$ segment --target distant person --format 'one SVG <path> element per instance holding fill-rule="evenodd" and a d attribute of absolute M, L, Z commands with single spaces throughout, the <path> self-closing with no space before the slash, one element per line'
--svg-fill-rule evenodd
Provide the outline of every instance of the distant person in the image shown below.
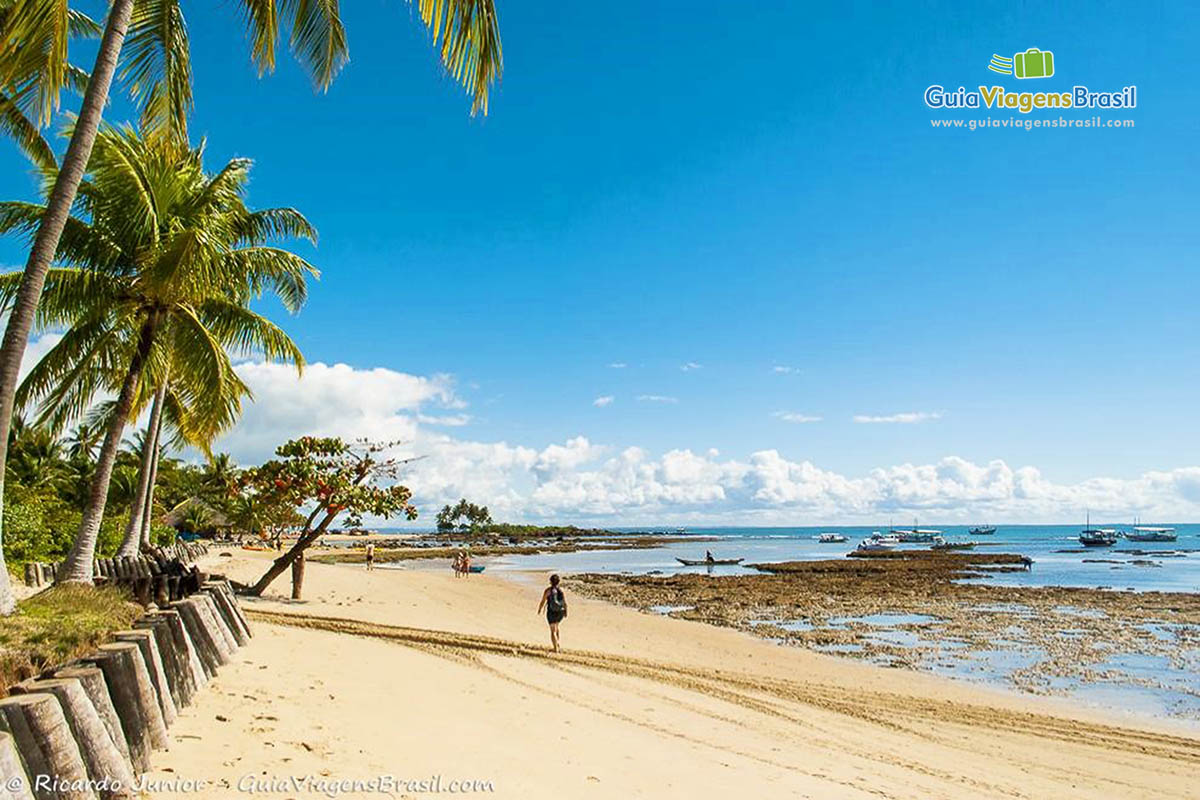
<path fill-rule="evenodd" d="M 365 550 L 366 568 L 369 572 L 374 569 L 375 546 L 373 542 L 368 542 Z"/>
<path fill-rule="evenodd" d="M 559 624 L 567 615 L 567 606 L 564 593 L 559 586 L 560 580 L 558 574 L 552 574 L 549 579 L 550 584 L 544 591 L 538 609 L 539 614 L 545 609 L 550 632 L 552 647 L 555 652 L 560 652 L 559 635 Z"/>
<path fill-rule="evenodd" d="M 462 563 L 463 577 L 469 577 L 471 570 L 471 557 L 469 549 L 464 551 L 463 556 Z"/>
<path fill-rule="evenodd" d="M 707 562 L 711 563 L 715 561 L 714 557 L 711 551 L 706 550 L 706 554 L 705 558 Z"/>
<path fill-rule="evenodd" d="M 456 578 L 461 577 L 462 569 L 462 559 L 463 555 L 461 550 L 456 550 L 453 555 L 452 560 L 452 567 Z"/>

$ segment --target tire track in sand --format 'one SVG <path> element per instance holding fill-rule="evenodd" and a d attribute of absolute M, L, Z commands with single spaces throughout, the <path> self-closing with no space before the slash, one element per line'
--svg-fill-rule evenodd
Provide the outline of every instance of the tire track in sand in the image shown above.
<path fill-rule="evenodd" d="M 261 622 L 383 639 L 420 648 L 465 656 L 482 653 L 544 661 L 557 666 L 575 666 L 616 674 L 638 677 L 698 692 L 789 722 L 804 722 L 783 704 L 808 706 L 877 724 L 893 730 L 930 739 L 929 731 L 913 727 L 934 724 L 966 725 L 974 729 L 992 729 L 999 735 L 1023 734 L 1106 751 L 1153 756 L 1181 763 L 1200 764 L 1200 739 L 1036 713 L 875 690 L 851 689 L 813 682 L 786 680 L 601 652 L 574 650 L 553 653 L 548 647 L 475 634 L 465 634 L 341 618 L 245 608 L 246 616 Z"/>

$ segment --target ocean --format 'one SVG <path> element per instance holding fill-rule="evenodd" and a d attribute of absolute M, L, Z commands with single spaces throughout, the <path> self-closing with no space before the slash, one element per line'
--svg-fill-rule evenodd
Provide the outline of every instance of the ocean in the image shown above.
<path fill-rule="evenodd" d="M 1080 525 L 999 525 L 992 536 L 968 536 L 968 526 L 948 526 L 939 528 L 947 540 L 968 539 L 978 542 L 977 552 L 1017 553 L 1031 557 L 1035 563 L 1029 572 L 997 573 L 981 580 L 997 585 L 1058 586 L 1140 591 L 1200 592 L 1200 524 L 1175 524 L 1178 537 L 1176 542 L 1150 543 L 1119 540 L 1113 547 L 1085 548 L 1077 541 Z M 702 559 L 707 549 L 717 558 L 743 558 L 745 564 L 834 558 L 843 558 L 858 542 L 880 528 L 843 526 L 758 528 L 703 527 L 690 527 L 663 547 L 651 549 L 498 556 L 488 560 L 490 570 L 554 569 L 569 572 L 671 573 L 707 570 L 703 567 L 683 567 L 675 558 Z M 838 544 L 818 544 L 817 535 L 833 531 L 847 536 L 849 542 Z M 734 566 L 714 567 L 714 574 L 754 573 L 752 569 Z M 928 545 L 899 545 L 899 549 L 922 549 Z M 696 541 L 699 537 L 716 541 Z"/>

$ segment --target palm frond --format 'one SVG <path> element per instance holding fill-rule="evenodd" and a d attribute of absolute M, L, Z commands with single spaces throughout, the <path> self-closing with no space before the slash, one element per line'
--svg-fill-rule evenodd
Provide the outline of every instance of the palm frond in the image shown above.
<path fill-rule="evenodd" d="M 341 21 L 338 0 L 242 0 L 243 14 L 252 43 L 252 55 L 261 75 L 273 71 L 275 64 L 275 50 L 281 31 L 281 17 L 289 28 L 289 46 L 297 60 L 307 68 L 316 87 L 322 90 L 326 90 L 349 58 L 344 27 Z"/>
<path fill-rule="evenodd" d="M 49 144 L 42 135 L 38 126 L 28 118 L 15 101 L 6 94 L 0 92 L 0 130 L 13 139 L 24 154 L 40 169 L 54 169 L 58 164 Z"/>
<path fill-rule="evenodd" d="M 78 28 L 79 18 L 71 13 L 67 0 L 10 0 L 0 30 L 0 86 L 10 93 L 13 87 L 30 82 L 37 88 L 31 97 L 31 111 L 39 127 L 48 124 L 53 113 L 58 109 L 61 90 L 67 85 L 68 46 L 73 27 Z"/>
<path fill-rule="evenodd" d="M 472 112 L 487 114 L 490 87 L 503 73 L 503 61 L 497 14 L 493 0 L 418 0 L 418 8 L 422 20 L 431 32 L 434 46 L 441 42 L 440 55 L 442 63 L 450 75 L 466 89 L 473 99 Z"/>
<path fill-rule="evenodd" d="M 260 356 L 271 361 L 281 361 L 294 364 L 299 371 L 304 366 L 304 358 L 295 342 L 280 328 L 264 317 L 236 303 L 220 301 L 210 301 L 199 308 L 197 314 L 216 340 L 237 356 Z"/>
<path fill-rule="evenodd" d="M 127 87 L 141 113 L 141 128 L 151 135 L 165 135 L 180 140 L 187 139 L 187 119 L 193 104 L 189 42 L 186 23 L 178 0 L 139 0 L 134 7 L 124 45 L 121 52 L 122 64 L 118 77 Z"/>

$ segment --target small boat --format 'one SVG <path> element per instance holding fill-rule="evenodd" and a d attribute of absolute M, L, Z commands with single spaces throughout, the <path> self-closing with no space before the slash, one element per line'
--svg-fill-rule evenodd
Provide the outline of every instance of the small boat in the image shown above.
<path fill-rule="evenodd" d="M 1086 518 L 1085 527 L 1080 533 L 1078 538 L 1080 543 L 1086 547 L 1105 547 L 1114 545 L 1118 539 L 1117 532 L 1113 529 L 1093 529 L 1090 525 L 1090 513 Z"/>
<path fill-rule="evenodd" d="M 1131 531 L 1125 533 L 1123 537 L 1130 541 L 1145 542 L 1174 542 L 1177 538 L 1175 528 L 1162 527 L 1134 526 Z"/>
<path fill-rule="evenodd" d="M 984 525 L 982 526 L 976 526 L 969 529 L 969 535 L 975 536 L 992 535 L 996 533 L 996 526 Z"/>
<path fill-rule="evenodd" d="M 883 552 L 890 551 L 894 548 L 894 544 L 886 541 L 882 538 L 878 539 L 863 539 L 856 547 L 856 552 Z"/>
<path fill-rule="evenodd" d="M 735 565 L 739 564 L 744 560 L 743 558 L 731 559 L 698 559 L 700 560 L 686 559 L 677 557 L 676 560 L 686 566 L 701 566 L 724 565 Z"/>
<path fill-rule="evenodd" d="M 920 529 L 917 524 L 915 519 L 913 529 L 901 530 L 892 529 L 890 533 L 897 538 L 900 543 L 932 543 L 934 539 L 942 534 L 942 530 L 932 529 Z"/>
<path fill-rule="evenodd" d="M 894 532 L 890 532 L 885 535 L 875 530 L 867 541 L 874 543 L 884 544 L 889 546 L 902 543 L 900 537 Z"/>
<path fill-rule="evenodd" d="M 470 573 L 474 573 L 476 574 L 484 572 L 486 566 L 482 565 L 471 565 L 468 569 Z"/>
<path fill-rule="evenodd" d="M 847 541 L 847 537 L 839 533 L 833 532 L 819 534 L 818 543 L 842 543 Z"/>
<path fill-rule="evenodd" d="M 972 549 L 976 546 L 976 542 L 970 541 L 960 541 L 962 542 L 949 541 L 940 536 L 934 538 L 931 548 L 935 550 L 963 550 Z"/>

